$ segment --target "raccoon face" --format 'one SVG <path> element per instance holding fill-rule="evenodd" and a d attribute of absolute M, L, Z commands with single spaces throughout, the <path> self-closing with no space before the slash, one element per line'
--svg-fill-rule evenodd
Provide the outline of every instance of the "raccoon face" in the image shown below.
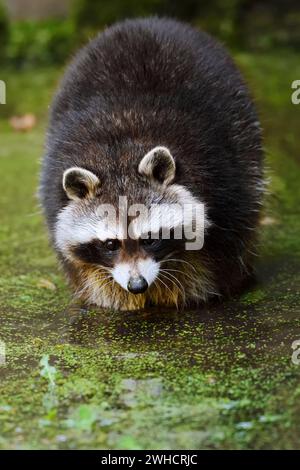
<path fill-rule="evenodd" d="M 111 210 L 105 202 L 105 189 L 100 180 L 94 173 L 79 167 L 70 168 L 64 172 L 62 186 L 69 199 L 69 203 L 60 213 L 57 220 L 55 238 L 57 248 L 61 255 L 81 271 L 100 268 L 110 278 L 127 291 L 134 294 L 142 294 L 154 283 L 160 272 L 160 265 L 165 259 L 173 257 L 184 250 L 185 238 L 176 236 L 176 226 L 181 226 L 183 222 L 180 215 L 170 218 L 169 204 L 177 203 L 180 207 L 185 202 L 196 202 L 188 190 L 172 183 L 174 179 L 176 169 L 175 162 L 168 149 L 164 147 L 156 147 L 142 158 L 137 169 L 137 185 L 139 185 L 139 202 L 141 198 L 141 187 L 144 192 L 144 198 L 149 206 L 149 201 L 160 201 L 155 206 L 155 210 L 135 216 L 120 206 Z M 169 229 L 168 235 L 166 238 L 164 229 Z M 163 202 L 167 203 L 165 209 Z M 124 213 L 126 218 L 120 216 Z"/>
<path fill-rule="evenodd" d="M 158 260 L 154 259 L 150 250 L 147 251 L 149 240 L 138 240 L 134 241 L 124 240 L 119 240 L 115 238 L 102 241 L 95 239 L 87 243 L 82 243 L 73 248 L 73 254 L 76 259 L 87 265 L 100 266 L 108 271 L 119 285 L 126 290 L 134 294 L 144 293 L 150 285 L 154 282 L 159 270 L 159 264 Z"/>

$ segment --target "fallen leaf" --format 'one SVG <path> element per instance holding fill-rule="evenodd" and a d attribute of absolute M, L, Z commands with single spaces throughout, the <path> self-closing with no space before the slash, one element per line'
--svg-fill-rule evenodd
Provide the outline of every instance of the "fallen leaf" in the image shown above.
<path fill-rule="evenodd" d="M 273 225 L 277 223 L 277 220 L 271 217 L 267 216 L 263 218 L 262 218 L 260 222 L 260 224 L 264 226 L 268 226 Z"/>
<path fill-rule="evenodd" d="M 29 131 L 33 128 L 35 127 L 37 121 L 35 115 L 30 113 L 29 113 L 22 116 L 13 116 L 9 121 L 13 129 L 18 132 L 24 132 Z"/>
<path fill-rule="evenodd" d="M 47 290 L 55 291 L 56 289 L 56 285 L 49 280 L 45 279 L 40 279 L 37 284 L 37 287 L 42 288 L 49 289 Z"/>

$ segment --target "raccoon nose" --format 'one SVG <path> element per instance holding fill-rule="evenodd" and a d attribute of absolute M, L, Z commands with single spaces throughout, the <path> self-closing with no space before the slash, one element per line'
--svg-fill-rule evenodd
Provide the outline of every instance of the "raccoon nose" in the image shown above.
<path fill-rule="evenodd" d="M 143 276 L 140 276 L 136 277 L 131 277 L 129 280 L 127 287 L 129 291 L 130 292 L 134 294 L 139 294 L 143 293 L 147 290 L 148 286 L 148 284 L 146 280 Z"/>

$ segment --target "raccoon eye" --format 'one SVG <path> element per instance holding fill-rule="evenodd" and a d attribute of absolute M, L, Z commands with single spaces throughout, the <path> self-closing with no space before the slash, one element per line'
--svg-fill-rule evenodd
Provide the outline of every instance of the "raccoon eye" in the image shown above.
<path fill-rule="evenodd" d="M 146 246 L 151 246 L 155 244 L 158 240 L 157 239 L 153 239 L 150 237 L 143 239 L 140 240 L 141 245 Z"/>
<path fill-rule="evenodd" d="M 105 242 L 105 248 L 110 251 L 115 251 L 119 249 L 120 245 L 120 244 L 119 240 L 115 239 L 110 239 Z"/>

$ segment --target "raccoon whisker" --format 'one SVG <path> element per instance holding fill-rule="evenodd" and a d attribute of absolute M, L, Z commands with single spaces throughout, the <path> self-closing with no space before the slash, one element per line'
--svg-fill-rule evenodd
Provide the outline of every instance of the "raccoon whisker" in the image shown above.
<path fill-rule="evenodd" d="M 97 277 L 97 279 L 100 278 L 106 278 L 107 276 L 112 277 L 112 274 L 107 272 L 96 271 L 95 273 Z"/>
<path fill-rule="evenodd" d="M 103 278 L 112 277 L 112 273 L 108 271 L 103 272 L 100 270 L 96 270 L 94 274 L 97 280 L 100 278 L 102 279 Z"/>
<path fill-rule="evenodd" d="M 88 284 L 87 285 L 88 289 L 90 287 L 96 286 L 94 285 L 98 285 L 100 286 L 98 287 L 102 287 L 103 282 L 105 282 L 105 280 L 110 279 L 111 281 L 112 277 L 110 278 L 105 278 L 101 284 L 99 285 L 99 284 L 98 280 L 96 280 Z"/>
<path fill-rule="evenodd" d="M 106 284 L 100 286 L 99 294 L 104 288 L 105 287 L 108 285 L 109 285 L 113 284 L 113 280 L 109 280 Z"/>
<path fill-rule="evenodd" d="M 106 284 L 102 285 L 100 285 L 100 289 L 98 291 L 98 296 L 104 288 L 105 287 L 108 285 L 113 283 L 112 280 L 109 280 Z M 90 288 L 93 287 L 93 284 L 89 285 L 87 285 L 83 292 L 84 292 Z"/>
<path fill-rule="evenodd" d="M 161 278 L 158 276 L 156 279 L 159 281 L 168 289 L 172 296 L 174 300 L 175 305 L 176 303 L 176 307 L 178 310 L 178 303 L 176 297 L 174 293 Z"/>
<path fill-rule="evenodd" d="M 196 280 L 195 279 L 195 277 L 194 277 L 188 273 L 185 272 L 180 270 L 175 269 L 171 269 L 167 268 L 168 269 L 161 269 L 161 271 L 166 272 L 164 271 L 171 272 L 177 272 L 181 274 L 185 277 L 189 278 L 192 281 Z"/>
<path fill-rule="evenodd" d="M 172 270 L 173 271 L 179 272 L 183 274 L 187 277 L 188 277 L 193 281 L 197 280 L 196 279 L 190 276 L 186 273 L 182 272 L 184 271 Z M 221 297 L 221 294 L 217 292 L 207 290 L 207 293 L 213 295 Z M 165 272 L 170 270 L 160 270 L 164 272 Z M 170 272 L 169 274 L 171 275 Z M 178 279 L 177 280 L 179 283 Z"/>
<path fill-rule="evenodd" d="M 159 286 L 156 281 L 158 280 L 156 279 L 153 283 L 153 284 L 156 288 L 156 290 L 157 288 L 160 292 L 161 290 L 160 284 Z"/>
<path fill-rule="evenodd" d="M 195 267 L 189 262 L 186 261 L 186 260 L 171 258 L 166 259 L 159 262 L 161 263 L 170 261 L 186 263 L 187 264 L 197 273 L 197 271 Z"/>
<path fill-rule="evenodd" d="M 185 292 L 185 289 L 183 285 L 176 276 L 172 274 L 167 270 L 161 270 L 161 273 L 166 275 L 166 277 L 170 276 L 181 286 L 182 290 L 182 292 Z"/>
<path fill-rule="evenodd" d="M 177 289 L 178 287 L 183 297 L 185 297 L 185 289 L 184 285 L 180 282 L 178 278 L 172 274 L 171 273 L 163 272 L 162 275 L 166 277 L 171 282 L 176 285 Z"/>
<path fill-rule="evenodd" d="M 89 285 L 92 285 L 99 284 L 99 280 L 103 282 L 104 282 L 109 279 L 112 279 L 112 276 L 106 276 L 98 279 L 96 279 Z"/>
<path fill-rule="evenodd" d="M 81 295 L 88 290 L 96 285 L 99 285 L 99 280 L 94 280 L 93 282 L 89 282 L 88 278 L 85 282 L 85 284 L 81 290 L 78 291 L 77 290 L 75 294 L 80 296 Z M 100 290 L 105 287 L 105 286 L 111 282 L 112 277 L 111 275 L 110 281 L 103 285 L 103 281 L 104 283 L 106 278 L 107 279 L 109 278 L 105 277 L 99 287 L 101 288 Z"/>
<path fill-rule="evenodd" d="M 249 249 L 247 250 L 248 252 L 249 253 L 253 256 L 258 257 L 258 253 L 255 252 Z"/>
<path fill-rule="evenodd" d="M 207 290 L 206 292 L 211 295 L 216 295 L 214 296 L 222 297 L 222 294 L 221 294 L 217 292 Z"/>
<path fill-rule="evenodd" d="M 102 273 L 102 271 L 108 272 L 111 273 L 111 269 L 107 267 L 103 266 L 94 265 L 96 269 L 96 271 Z"/>
<path fill-rule="evenodd" d="M 92 279 L 86 278 L 85 284 L 89 284 L 87 285 L 92 286 L 100 283 L 98 281 L 105 282 L 105 280 L 109 279 L 109 276 L 105 275 L 102 276 L 97 278 Z M 111 275 L 110 278 L 112 277 Z"/>
<path fill-rule="evenodd" d="M 80 297 L 88 290 L 88 286 L 86 285 L 84 285 L 80 290 L 78 287 L 74 293 L 74 297 L 77 298 L 75 297 Z"/>
<path fill-rule="evenodd" d="M 100 277 L 105 278 L 109 276 L 112 277 L 112 274 L 110 269 L 103 266 L 100 266 L 94 265 L 95 271 L 94 269 L 93 275 L 99 277 L 97 276 L 102 276 Z"/>
<path fill-rule="evenodd" d="M 169 275 L 164 274 L 165 278 L 167 279 L 178 288 L 184 300 L 185 298 L 185 289 L 184 287 L 176 277 L 175 276 L 173 281 L 173 279 L 169 277 Z"/>
<path fill-rule="evenodd" d="M 162 273 L 159 273 L 165 278 L 173 284 L 176 288 L 177 290 L 178 288 L 181 293 L 184 299 L 185 299 L 185 293 L 182 285 L 182 288 L 177 284 L 172 279 L 166 275 Z M 177 306 L 177 303 L 176 304 Z"/>

